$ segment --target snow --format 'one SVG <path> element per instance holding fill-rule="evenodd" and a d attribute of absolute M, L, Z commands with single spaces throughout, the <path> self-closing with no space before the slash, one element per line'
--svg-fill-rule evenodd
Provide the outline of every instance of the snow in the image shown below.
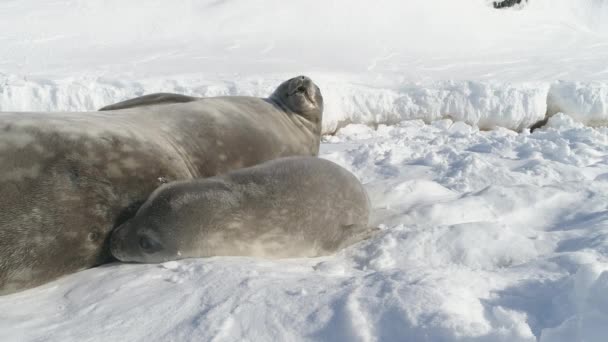
<path fill-rule="evenodd" d="M 608 56 L 608 4 L 602 0 L 534 0 L 521 9 L 494 10 L 486 0 L 451 1 L 447 0 L 414 1 L 386 0 L 370 8 L 366 2 L 312 0 L 286 5 L 280 0 L 223 1 L 191 0 L 169 5 L 162 1 L 68 0 L 41 3 L 35 0 L 13 1 L 0 3 L 0 38 L 4 51 L 0 59 L 0 111 L 51 110 L 92 110 L 142 94 L 161 91 L 200 96 L 233 95 L 268 96 L 281 81 L 299 74 L 308 74 L 322 87 L 327 104 L 323 132 L 331 133 L 349 123 L 390 124 L 409 119 L 434 120 L 448 118 L 488 129 L 498 127 L 520 130 L 556 112 L 563 112 L 588 125 L 601 125 L 607 117 L 608 70 L 604 64 Z"/>
<path fill-rule="evenodd" d="M 608 57 L 608 2 L 601 0 L 533 0 L 519 8 L 497 11 L 485 0 L 378 1 L 374 7 L 362 1 L 195 0 L 173 1 L 63 0 L 59 1 L 7 0 L 0 3 L 0 110 L 84 111 L 159 90 L 199 96 L 236 95 L 267 96 L 283 79 L 306 73 L 321 87 L 325 99 L 324 132 L 321 157 L 337 162 L 356 174 L 366 186 L 373 204 L 372 221 L 383 229 L 378 236 L 324 258 L 273 260 L 227 257 L 176 261 L 157 265 L 111 264 L 70 275 L 35 289 L 0 297 L 0 341 L 126 340 L 282 341 L 303 340 L 370 341 L 604 341 L 608 329 L 608 127 L 608 71 L 605 62 Z M 547 126 L 531 133 L 527 127 L 549 115 Z"/>
<path fill-rule="evenodd" d="M 567 113 L 578 121 L 588 125 L 601 126 L 605 126 L 608 122 L 608 88 L 605 83 L 599 82 L 568 82 L 562 81 L 556 83 L 552 86 L 548 95 L 548 114 L 550 115 L 561 112 Z"/>

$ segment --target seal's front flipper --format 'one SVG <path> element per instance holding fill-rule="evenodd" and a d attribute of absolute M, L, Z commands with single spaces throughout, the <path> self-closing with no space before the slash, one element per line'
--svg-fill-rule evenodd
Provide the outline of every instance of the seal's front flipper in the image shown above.
<path fill-rule="evenodd" d="M 177 94 L 167 93 L 155 93 L 131 99 L 114 104 L 103 107 L 98 111 L 105 111 L 148 106 L 163 104 L 182 103 L 194 101 L 199 100 L 200 98 Z"/>

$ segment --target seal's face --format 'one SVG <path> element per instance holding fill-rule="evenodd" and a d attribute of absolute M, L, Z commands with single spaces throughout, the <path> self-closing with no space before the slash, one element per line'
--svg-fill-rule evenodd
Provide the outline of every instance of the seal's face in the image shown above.
<path fill-rule="evenodd" d="M 133 221 L 129 221 L 115 229 L 112 235 L 110 246 L 112 255 L 119 260 L 125 262 L 155 263 L 178 259 L 180 258 L 178 250 L 166 242 L 171 240 L 159 235 L 163 232 L 155 228 L 154 223 L 150 221 L 143 223 Z"/>
<path fill-rule="evenodd" d="M 223 211 L 217 209 L 231 203 L 231 194 L 228 188 L 221 182 L 211 182 L 182 181 L 165 184 L 154 191 L 133 217 L 115 229 L 112 234 L 110 242 L 110 250 L 113 256 L 122 262 L 156 263 L 201 256 L 201 244 L 205 242 L 204 236 L 205 227 L 210 227 L 210 222 L 223 215 Z"/>
<path fill-rule="evenodd" d="M 119 260 L 125 262 L 131 262 L 152 263 L 163 262 L 180 258 L 180 253 L 177 246 L 177 242 L 169 229 L 158 229 L 161 227 L 172 227 L 175 219 L 168 202 L 161 199 L 143 205 L 135 216 L 115 229 L 112 234 L 110 244 L 110 249 L 113 256 Z"/>
<path fill-rule="evenodd" d="M 296 113 L 309 117 L 311 113 L 317 114 L 320 121 L 320 115 L 323 110 L 323 98 L 319 88 L 313 83 L 311 79 L 305 76 L 298 76 L 282 83 L 275 91 L 271 97 L 287 107 L 290 110 Z"/>

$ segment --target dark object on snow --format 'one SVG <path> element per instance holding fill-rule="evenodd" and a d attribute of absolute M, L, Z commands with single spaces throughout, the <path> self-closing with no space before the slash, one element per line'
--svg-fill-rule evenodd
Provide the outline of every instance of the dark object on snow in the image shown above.
<path fill-rule="evenodd" d="M 549 117 L 545 117 L 544 119 L 540 120 L 534 124 L 530 127 L 530 132 L 534 132 L 535 130 L 543 127 L 548 123 Z"/>
<path fill-rule="evenodd" d="M 521 3 L 523 1 L 521 0 L 505 0 L 501 1 L 497 1 L 493 2 L 493 4 L 494 8 L 498 9 L 512 7 Z M 526 0 L 527 3 L 528 0 Z"/>

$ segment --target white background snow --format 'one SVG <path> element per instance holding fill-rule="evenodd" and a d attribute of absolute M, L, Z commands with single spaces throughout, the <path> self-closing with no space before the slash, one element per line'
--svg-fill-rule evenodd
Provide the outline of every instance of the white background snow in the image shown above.
<path fill-rule="evenodd" d="M 285 260 L 242 258 L 193 259 L 156 265 L 112 264 L 74 274 L 26 292 L 0 297 L 0 341 L 301 341 L 605 341 L 608 334 L 608 129 L 602 127 L 608 120 L 608 0 L 532 0 L 523 8 L 497 11 L 485 0 L 346 1 L 210 0 L 66 0 L 60 1 L 4 0 L 0 4 L 0 110 L 89 110 L 146 93 L 164 91 L 207 96 L 228 94 L 267 96 L 280 81 L 299 74 L 310 75 L 321 87 L 326 103 L 324 131 L 338 133 L 324 138 L 321 155 L 348 168 L 364 182 L 374 205 L 372 222 L 384 228 L 380 235 L 329 257 Z M 547 115 L 553 115 L 546 127 L 531 133 L 526 128 Z"/>

